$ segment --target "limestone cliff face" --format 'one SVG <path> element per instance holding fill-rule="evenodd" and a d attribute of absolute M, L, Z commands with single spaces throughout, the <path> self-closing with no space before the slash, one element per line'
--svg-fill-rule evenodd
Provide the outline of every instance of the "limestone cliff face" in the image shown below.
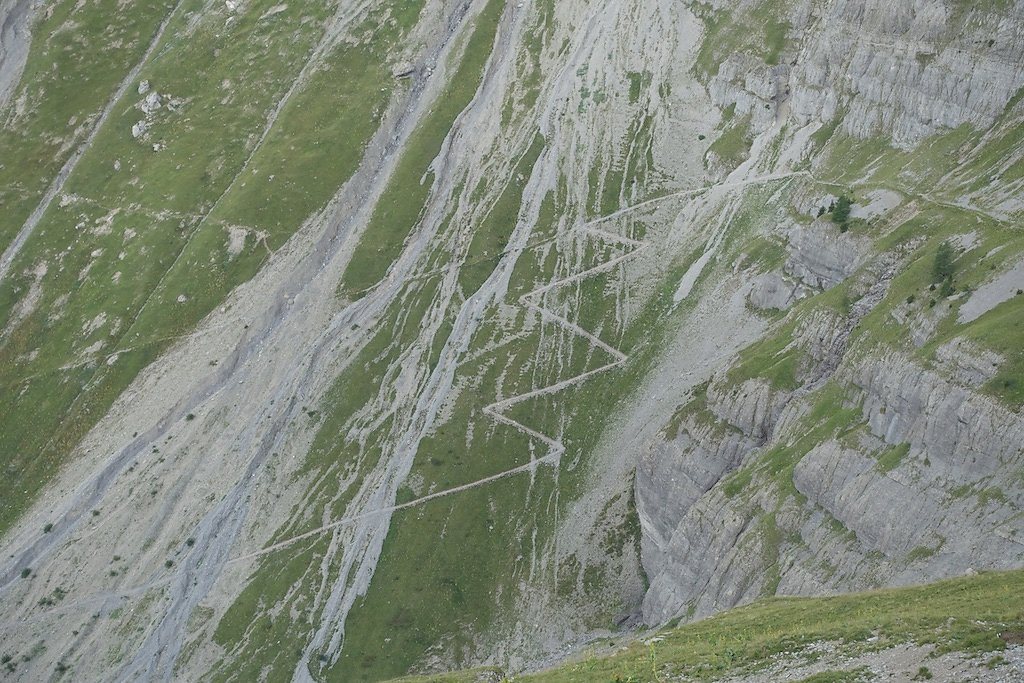
<path fill-rule="evenodd" d="M 791 482 L 798 495 L 788 498 L 770 485 L 771 476 L 755 466 L 764 452 L 801 440 L 808 425 L 800 419 L 806 408 L 798 398 L 785 405 L 774 431 L 770 427 L 783 397 L 751 382 L 740 389 L 735 400 L 710 405 L 732 416 L 728 425 L 738 433 L 728 439 L 708 440 L 706 425 L 687 424 L 675 439 L 655 446 L 639 467 L 637 500 L 644 525 L 644 563 L 652 581 L 642 609 L 646 622 L 657 623 L 677 616 L 706 614 L 768 593 L 799 594 L 852 590 L 938 578 L 981 568 L 1010 568 L 1024 563 L 1024 524 L 1019 513 L 1024 500 L 1020 479 L 1024 471 L 1024 417 L 901 356 L 867 359 L 843 370 L 838 379 L 846 389 L 843 405 L 856 406 L 847 433 L 815 443 L 794 465 Z M 728 474 L 745 463 L 753 463 L 752 481 L 738 491 Z M 772 432 L 768 445 L 757 449 L 759 434 Z M 765 410 L 766 395 L 774 395 L 776 410 Z"/>
<path fill-rule="evenodd" d="M 884 315 L 895 272 L 904 264 L 896 255 L 883 254 L 843 284 L 857 301 L 844 312 L 821 307 L 792 314 L 769 358 L 794 357 L 790 387 L 759 377 L 736 382 L 751 360 L 742 356 L 716 374 L 708 387 L 681 409 L 682 418 L 669 426 L 638 464 L 636 499 L 643 529 L 643 561 L 651 583 L 643 604 L 643 619 L 652 625 L 677 617 L 701 616 L 766 595 L 830 593 L 929 580 L 980 569 L 1018 567 L 1024 560 L 1024 415 L 983 391 L 1002 359 L 961 339 L 938 346 L 930 366 L 913 351 L 866 345 L 857 329 Z"/>
<path fill-rule="evenodd" d="M 643 619 L 652 625 L 677 617 L 701 616 L 766 595 L 827 593 L 930 580 L 983 568 L 1012 568 L 1024 563 L 1024 414 L 983 392 L 1003 360 L 961 338 L 937 346 L 930 366 L 919 357 L 913 342 L 907 351 L 864 343 L 871 336 L 858 330 L 881 317 L 894 323 L 890 296 L 896 274 L 905 267 L 906 257 L 892 251 L 878 255 L 844 283 L 846 293 L 857 300 L 843 311 L 825 307 L 794 311 L 780 327 L 768 352 L 753 346 L 752 358 L 792 364 L 788 380 L 773 365 L 738 383 L 753 361 L 741 354 L 680 410 L 680 415 L 644 455 L 638 466 L 636 498 L 643 528 L 643 562 L 652 583 L 643 603 Z M 944 314 L 932 314 L 939 325 Z"/>
<path fill-rule="evenodd" d="M 735 427 L 734 423 L 723 420 L 707 423 L 691 417 L 679 428 L 678 436 L 670 440 L 656 442 L 637 469 L 637 504 L 640 510 L 648 512 L 641 517 L 644 524 L 643 562 L 646 568 L 663 566 L 671 561 L 673 537 L 682 519 L 693 506 L 731 470 L 740 465 L 744 456 L 764 441 L 751 434 L 772 411 L 770 391 L 764 391 L 763 385 L 752 384 L 749 389 L 751 399 L 738 407 L 747 414 L 733 417 L 734 422 L 746 422 L 749 426 L 747 431 Z M 714 404 L 718 408 L 728 412 L 729 406 Z"/>
<path fill-rule="evenodd" d="M 1024 3 L 970 3 L 935 0 L 892 2 L 881 0 L 818 3 L 805 0 L 793 4 L 787 15 L 789 43 L 777 65 L 767 65 L 755 55 L 739 52 L 730 56 L 710 83 L 709 91 L 718 106 L 735 105 L 738 114 L 751 114 L 755 130 L 763 130 L 787 115 L 800 124 L 841 119 L 841 130 L 859 138 L 886 133 L 897 147 L 912 147 L 932 134 L 967 123 L 979 128 L 989 127 L 1024 83 Z M 733 3 L 715 3 L 723 11 Z"/>
<path fill-rule="evenodd" d="M 999 302 L 1009 302 L 1021 255 L 1010 255 L 1000 266 L 986 261 L 1002 248 L 975 255 L 971 235 L 955 236 L 962 262 L 980 264 L 966 292 L 939 294 L 926 278 L 922 246 L 947 219 L 956 228 L 1000 217 L 969 206 L 966 167 L 977 151 L 964 148 L 931 163 L 948 165 L 950 177 L 928 190 L 946 193 L 962 214 L 934 214 L 916 234 L 906 229 L 929 210 L 929 201 L 903 195 L 901 187 L 872 185 L 873 169 L 858 169 L 852 177 L 862 193 L 856 226 L 843 235 L 825 218 L 763 228 L 787 253 L 777 264 L 751 275 L 750 306 L 790 311 L 764 346 L 752 347 L 719 370 L 706 388 L 682 400 L 679 413 L 639 460 L 635 493 L 643 529 L 643 561 L 651 583 L 641 610 L 646 623 L 703 615 L 765 595 L 826 593 L 935 579 L 975 569 L 1016 567 L 1024 561 L 1024 417 L 1014 399 L 1000 399 L 995 384 L 1011 385 L 1005 348 L 974 343 L 991 332 L 972 324 L 975 305 L 990 313 L 1001 305 L 1006 325 L 1018 325 L 1007 304 L 990 300 L 989 291 L 1000 290 Z M 1024 84 L 1024 3 L 855 2 L 795 2 L 788 9 L 785 45 L 774 58 L 742 44 L 727 56 L 707 83 L 713 102 L 749 123 L 752 158 L 742 167 L 772 168 L 786 158 L 823 170 L 845 162 L 817 152 L 798 131 L 832 128 L 854 147 L 870 138 L 916 154 L 939 136 L 963 125 L 993 138 L 1020 125 L 1016 95 Z M 764 3 L 714 3 L 716 21 L 755 25 Z M 811 215 L 833 197 L 791 197 L 793 215 Z M 895 250 L 880 237 L 899 230 L 905 235 Z M 787 144 L 804 151 L 787 155 Z"/>
<path fill-rule="evenodd" d="M 1019 67 L 1024 59 L 1024 5 L 1016 1 L 995 12 L 995 3 L 920 2 L 900 3 L 874 1 L 833 3 L 808 33 L 808 47 L 796 68 L 793 109 L 798 117 L 832 118 L 830 103 L 849 108 L 843 124 L 845 130 L 858 137 L 890 131 L 894 143 L 900 146 L 917 144 L 930 134 L 969 123 L 981 128 L 989 127 L 1024 82 L 1024 71 Z"/>

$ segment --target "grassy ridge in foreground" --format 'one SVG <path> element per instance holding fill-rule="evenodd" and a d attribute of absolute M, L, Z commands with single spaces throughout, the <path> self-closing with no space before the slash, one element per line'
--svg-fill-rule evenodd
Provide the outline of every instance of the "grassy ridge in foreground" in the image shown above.
<path fill-rule="evenodd" d="M 826 598 L 771 598 L 696 622 L 660 632 L 661 641 L 634 642 L 609 656 L 593 656 L 543 672 L 515 677 L 516 681 L 556 683 L 627 680 L 649 681 L 681 674 L 704 680 L 758 668 L 779 652 L 796 650 L 815 641 L 843 641 L 848 652 L 884 649 L 905 642 L 935 645 L 938 653 L 957 651 L 980 654 L 1005 648 L 1000 633 L 1024 631 L 1024 571 L 988 573 L 915 587 L 885 590 Z M 458 683 L 478 680 L 480 669 L 430 677 L 403 678 L 404 682 Z M 603 642 L 597 646 L 612 648 L 613 642 Z"/>

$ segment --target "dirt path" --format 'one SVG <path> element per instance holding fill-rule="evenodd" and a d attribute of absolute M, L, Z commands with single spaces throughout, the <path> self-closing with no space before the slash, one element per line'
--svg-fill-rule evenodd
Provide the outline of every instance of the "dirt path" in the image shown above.
<path fill-rule="evenodd" d="M 802 173 L 755 177 L 741 182 L 722 183 L 698 190 L 677 193 L 642 202 L 579 226 L 575 230 L 594 238 L 632 246 L 633 250 L 590 268 L 539 287 L 521 296 L 520 303 L 567 330 L 584 338 L 614 358 L 612 362 L 553 384 L 497 401 L 484 407 L 483 411 L 496 420 L 514 427 L 549 447 L 548 454 L 523 465 L 462 485 L 420 497 L 402 504 L 384 506 L 340 519 L 253 552 L 227 559 L 224 564 L 233 564 L 257 558 L 309 538 L 379 515 L 413 507 L 444 497 L 489 484 L 509 476 L 534 471 L 541 463 L 557 466 L 564 449 L 564 444 L 502 414 L 514 405 L 539 396 L 551 394 L 581 383 L 598 374 L 612 369 L 628 361 L 629 357 L 578 325 L 538 303 L 547 292 L 607 271 L 636 256 L 650 246 L 640 241 L 597 229 L 598 225 L 679 196 L 697 196 L 719 189 L 735 189 L 754 184 L 776 181 Z M 118 595 L 135 595 L 170 581 L 167 579 L 157 579 L 141 585 L 91 596 L 62 607 L 84 604 Z M 290 389 L 309 379 L 305 372 L 286 385 Z M 349 315 L 342 316 L 346 323 L 365 319 L 348 311 Z M 138 440 L 146 444 L 159 440 L 159 435 L 143 436 Z M 206 389 L 212 395 L 227 383 L 219 380 L 214 388 Z M 227 375 L 233 375 L 235 370 L 226 370 Z M 277 392 L 282 395 L 288 394 L 288 390 Z M 44 552 L 35 557 L 43 560 Z M 90 498 L 87 503 L 98 502 Z M 195 398 L 207 398 L 201 394 Z"/>
<path fill-rule="evenodd" d="M 431 501 L 466 491 L 518 474 L 535 470 L 539 464 L 546 463 L 557 464 L 557 458 L 550 454 L 525 464 L 469 483 L 423 496 L 407 502 L 343 518 L 331 523 L 276 543 L 260 550 L 230 559 L 229 564 L 251 560 L 279 550 L 309 538 L 313 538 L 338 527 L 354 523 L 373 516 L 415 507 Z"/>
<path fill-rule="evenodd" d="M 548 458 L 553 458 L 555 466 L 566 449 L 563 444 L 507 416 L 503 413 L 515 405 L 537 397 L 552 394 L 582 383 L 596 375 L 613 369 L 627 362 L 630 357 L 608 344 L 591 332 L 542 305 L 544 295 L 553 290 L 614 269 L 627 260 L 634 259 L 650 246 L 644 242 L 597 229 L 596 226 L 662 202 L 683 197 L 695 197 L 716 191 L 736 189 L 797 176 L 808 176 L 805 171 L 755 177 L 739 181 L 728 181 L 697 190 L 687 190 L 644 201 L 630 207 L 624 208 L 580 226 L 576 230 L 591 237 L 632 247 L 630 251 L 578 273 L 564 277 L 520 296 L 520 304 L 532 310 L 566 330 L 583 338 L 612 357 L 611 362 L 556 383 L 497 401 L 484 407 L 482 411 L 494 419 L 515 428 L 549 447 Z M 717 248 L 720 237 L 712 240 Z"/>
<path fill-rule="evenodd" d="M 420 497 L 402 504 L 388 506 L 345 517 L 298 535 L 290 537 L 254 552 L 232 558 L 229 564 L 256 558 L 344 526 L 379 515 L 413 507 L 438 499 L 492 483 L 512 475 L 535 471 L 539 464 L 550 464 L 557 467 L 565 448 L 563 444 L 505 415 L 505 411 L 519 403 L 540 396 L 552 394 L 579 384 L 596 375 L 614 368 L 628 361 L 629 357 L 580 326 L 537 303 L 547 292 L 613 269 L 649 246 L 641 241 L 599 230 L 595 226 L 664 201 L 682 196 L 697 196 L 718 189 L 735 189 L 807 174 L 802 172 L 759 177 L 737 182 L 722 183 L 703 189 L 670 194 L 623 209 L 580 226 L 576 230 L 595 238 L 631 246 L 634 250 L 604 262 L 584 271 L 559 279 L 520 296 L 520 303 L 567 330 L 582 337 L 614 358 L 612 362 L 550 385 L 500 400 L 481 409 L 492 418 L 517 429 L 548 446 L 550 452 L 527 463 L 469 483 Z"/>

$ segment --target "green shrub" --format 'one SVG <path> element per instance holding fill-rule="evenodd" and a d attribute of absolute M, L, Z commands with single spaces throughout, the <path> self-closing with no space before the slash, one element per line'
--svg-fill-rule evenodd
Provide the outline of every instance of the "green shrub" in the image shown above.
<path fill-rule="evenodd" d="M 932 277 L 933 283 L 942 283 L 948 280 L 951 280 L 955 271 L 955 251 L 948 241 L 944 241 L 939 246 L 934 259 L 932 271 Z"/>
<path fill-rule="evenodd" d="M 832 212 L 832 221 L 841 226 L 847 222 L 850 216 L 852 204 L 852 200 L 844 195 L 839 197 Z"/>
<path fill-rule="evenodd" d="M 914 562 L 930 558 L 936 554 L 936 550 L 927 546 L 917 546 L 907 554 L 907 562 Z"/>

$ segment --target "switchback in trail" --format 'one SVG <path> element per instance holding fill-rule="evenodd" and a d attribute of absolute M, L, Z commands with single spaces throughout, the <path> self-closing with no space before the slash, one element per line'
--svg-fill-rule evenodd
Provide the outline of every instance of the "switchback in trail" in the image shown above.
<path fill-rule="evenodd" d="M 739 181 L 726 182 L 694 190 L 686 190 L 647 200 L 580 225 L 569 232 L 581 232 L 589 237 L 619 244 L 632 249 L 592 267 L 546 284 L 520 296 L 519 303 L 544 318 L 585 339 L 595 347 L 611 356 L 612 360 L 606 364 L 552 384 L 496 401 L 484 407 L 483 412 L 496 421 L 512 427 L 547 446 L 547 454 L 522 465 L 455 487 L 435 492 L 403 503 L 340 518 L 322 526 L 282 540 L 259 550 L 233 558 L 228 562 L 235 563 L 259 557 L 343 526 L 377 515 L 415 507 L 428 502 L 475 488 L 518 474 L 535 471 L 542 464 L 549 464 L 557 469 L 565 447 L 563 443 L 528 426 L 505 414 L 513 406 L 536 397 L 553 394 L 581 383 L 599 374 L 613 369 L 627 362 L 629 357 L 591 332 L 543 305 L 544 296 L 551 291 L 613 269 L 650 247 L 649 243 L 602 230 L 598 226 L 641 209 L 673 199 L 694 198 L 718 190 L 728 190 L 800 176 L 809 176 L 805 171 L 761 176 Z"/>

